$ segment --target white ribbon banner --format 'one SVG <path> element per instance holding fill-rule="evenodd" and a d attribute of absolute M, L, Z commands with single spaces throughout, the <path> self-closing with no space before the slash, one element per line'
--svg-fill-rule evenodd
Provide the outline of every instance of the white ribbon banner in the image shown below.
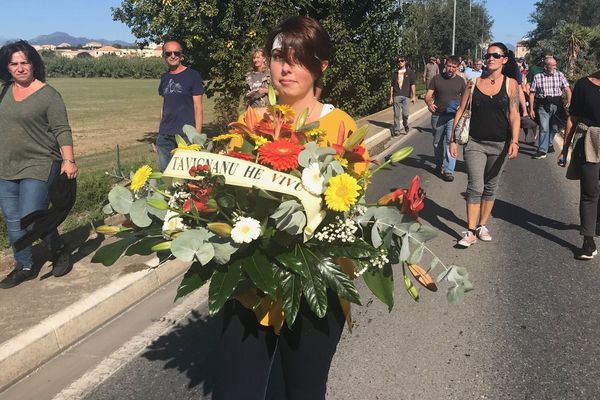
<path fill-rule="evenodd" d="M 307 224 L 304 230 L 304 241 L 308 240 L 313 236 L 316 229 L 327 214 L 321 209 L 322 201 L 321 197 L 312 194 L 304 189 L 300 178 L 265 167 L 256 163 L 223 155 L 199 151 L 177 150 L 165 170 L 162 176 L 167 177 L 192 180 L 197 180 L 202 178 L 194 178 L 189 175 L 189 170 L 192 166 L 203 165 L 208 165 L 212 174 L 225 176 L 225 184 L 243 187 L 256 187 L 264 190 L 287 194 L 297 197 L 303 205 L 307 219 Z"/>

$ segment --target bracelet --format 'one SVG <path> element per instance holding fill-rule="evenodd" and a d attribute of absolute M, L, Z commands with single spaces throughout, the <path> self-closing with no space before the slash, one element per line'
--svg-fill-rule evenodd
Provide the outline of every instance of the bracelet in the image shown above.
<path fill-rule="evenodd" d="M 64 159 L 61 161 L 66 162 L 70 162 L 68 163 L 76 164 L 75 160 L 68 159 Z"/>
<path fill-rule="evenodd" d="M 520 147 L 518 143 L 516 142 L 511 142 L 511 144 L 513 144 L 517 146 L 518 147 Z"/>

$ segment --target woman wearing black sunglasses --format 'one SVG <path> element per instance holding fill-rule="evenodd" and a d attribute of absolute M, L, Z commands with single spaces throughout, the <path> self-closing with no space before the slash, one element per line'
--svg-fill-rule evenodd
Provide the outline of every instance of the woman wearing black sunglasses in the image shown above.
<path fill-rule="evenodd" d="M 476 242 L 478 238 L 483 241 L 491 241 L 492 238 L 486 226 L 493 208 L 498 181 L 507 159 L 516 158 L 519 149 L 518 142 L 520 125 L 518 84 L 514 76 L 516 72 L 514 57 L 510 59 L 508 50 L 504 44 L 496 42 L 490 45 L 484 57 L 487 63 L 487 74 L 469 84 L 469 89 L 474 85 L 471 103 L 471 115 L 468 144 L 463 149 L 468 178 L 466 202 L 468 229 L 458 243 L 461 247 L 468 247 Z M 464 91 L 454 122 L 454 129 L 467 106 L 471 95 L 471 90 Z M 449 150 L 454 158 L 458 155 L 457 143 L 452 138 Z"/>

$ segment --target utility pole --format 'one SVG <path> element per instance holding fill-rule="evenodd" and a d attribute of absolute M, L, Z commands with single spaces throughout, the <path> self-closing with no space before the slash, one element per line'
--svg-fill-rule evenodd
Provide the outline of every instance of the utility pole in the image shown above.
<path fill-rule="evenodd" d="M 453 26 L 452 45 L 452 55 L 455 55 L 455 45 L 456 27 L 456 0 L 454 0 L 453 22 Z"/>

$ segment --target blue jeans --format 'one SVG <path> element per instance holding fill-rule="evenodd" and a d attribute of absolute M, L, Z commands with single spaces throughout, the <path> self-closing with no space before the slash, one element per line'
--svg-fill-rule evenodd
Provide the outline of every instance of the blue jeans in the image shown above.
<path fill-rule="evenodd" d="M 536 110 L 540 125 L 539 128 L 540 133 L 539 138 L 538 151 L 545 153 L 547 153 L 549 146 L 553 144 L 554 138 L 556 131 L 552 126 L 556 125 L 555 117 L 558 107 L 554 104 L 549 104 L 549 112 L 544 109 L 544 107 L 540 106 Z"/>
<path fill-rule="evenodd" d="M 168 165 L 172 157 L 171 151 L 177 148 L 177 144 L 176 142 L 175 135 L 163 134 L 159 134 L 156 140 L 156 144 L 159 160 L 160 170 L 164 171 Z M 188 137 L 182 133 L 178 135 L 180 135 L 184 140 L 187 144 L 190 144 Z"/>
<path fill-rule="evenodd" d="M 172 157 L 171 151 L 177 147 L 176 141 L 174 136 L 167 135 L 163 135 L 159 134 L 156 140 L 156 144 L 159 160 L 160 170 L 163 171 L 165 170 Z"/>
<path fill-rule="evenodd" d="M 6 180 L 0 179 L 0 204 L 6 225 L 9 241 L 12 247 L 15 261 L 17 262 L 17 268 L 30 269 L 33 265 L 32 247 L 29 246 L 20 251 L 16 251 L 13 244 L 27 232 L 21 229 L 20 219 L 34 211 L 47 209 L 49 204 L 48 195 L 48 190 L 54 178 L 57 177 L 60 171 L 60 163 L 54 161 L 47 181 L 38 180 L 29 178 L 16 180 Z M 43 240 L 51 251 L 57 251 L 64 245 L 56 229 Z"/>
<path fill-rule="evenodd" d="M 393 134 L 399 134 L 401 126 L 400 123 L 400 115 L 402 115 L 402 120 L 404 127 L 408 127 L 409 107 L 409 98 L 404 96 L 395 96 L 393 99 L 393 107 L 394 115 Z"/>
<path fill-rule="evenodd" d="M 452 133 L 454 114 L 432 114 L 431 118 L 431 122 L 433 133 L 433 142 L 435 161 L 436 167 L 442 167 L 442 172 L 453 174 L 455 169 L 456 159 L 450 154 L 449 145 Z"/>

